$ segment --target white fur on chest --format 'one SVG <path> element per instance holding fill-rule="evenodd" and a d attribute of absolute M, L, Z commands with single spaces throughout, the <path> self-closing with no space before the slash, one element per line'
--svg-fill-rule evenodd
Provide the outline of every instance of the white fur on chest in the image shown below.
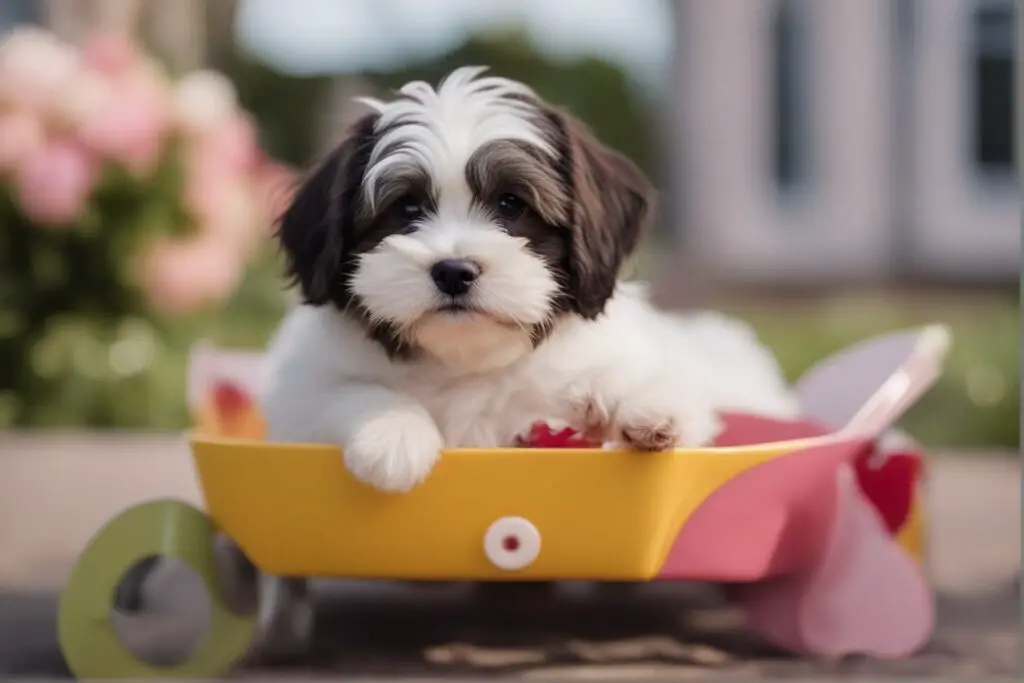
<path fill-rule="evenodd" d="M 414 380 L 404 388 L 419 400 L 436 420 L 448 447 L 492 447 L 513 445 L 516 436 L 525 432 L 534 421 L 554 418 L 556 413 L 564 412 L 558 401 L 530 386 L 518 372 L 506 371 L 459 379 L 446 383 L 427 380 Z"/>
<path fill-rule="evenodd" d="M 528 340 L 524 340 L 516 354 L 501 356 L 467 353 L 463 358 L 474 371 L 464 371 L 450 359 L 427 359 L 405 363 L 396 363 L 384 381 L 390 389 L 406 393 L 418 400 L 433 417 L 449 447 L 486 447 L 509 446 L 536 421 L 565 421 L 568 417 L 567 393 L 573 378 L 572 365 L 561 363 L 541 345 L 541 350 L 534 350 Z"/>

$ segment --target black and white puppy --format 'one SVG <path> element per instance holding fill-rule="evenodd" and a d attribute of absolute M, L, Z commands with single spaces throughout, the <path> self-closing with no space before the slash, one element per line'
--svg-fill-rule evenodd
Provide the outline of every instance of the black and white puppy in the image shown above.
<path fill-rule="evenodd" d="M 435 88 L 423 82 L 407 83 L 393 101 L 363 100 L 371 109 L 305 181 L 281 220 L 278 235 L 305 302 L 285 320 L 270 348 L 271 378 L 263 403 L 271 440 L 340 444 L 347 467 L 359 479 L 384 491 L 405 492 L 426 478 L 443 447 L 507 447 L 536 420 L 560 421 L 640 451 L 709 444 L 720 428 L 715 411 L 725 405 L 743 407 L 749 397 L 718 382 L 706 354 L 687 352 L 687 337 L 677 319 L 651 308 L 639 287 L 618 282 L 620 266 L 636 247 L 651 212 L 651 187 L 633 163 L 599 143 L 580 123 L 541 100 L 524 84 L 484 74 L 483 68 L 460 68 Z"/>

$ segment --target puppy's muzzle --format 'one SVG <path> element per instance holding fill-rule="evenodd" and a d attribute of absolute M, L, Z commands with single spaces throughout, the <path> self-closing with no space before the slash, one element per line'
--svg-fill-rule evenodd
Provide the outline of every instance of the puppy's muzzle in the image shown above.
<path fill-rule="evenodd" d="M 441 293 L 454 297 L 463 295 L 469 292 L 473 283 L 480 276 L 480 268 L 473 262 L 462 259 L 445 259 L 434 264 L 431 268 L 430 274 L 437 288 Z"/>

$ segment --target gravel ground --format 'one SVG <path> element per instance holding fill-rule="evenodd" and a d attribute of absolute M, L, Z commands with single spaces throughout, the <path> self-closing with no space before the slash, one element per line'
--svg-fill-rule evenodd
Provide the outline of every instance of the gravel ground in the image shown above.
<path fill-rule="evenodd" d="M 506 586 L 482 596 L 468 586 L 335 582 L 316 585 L 317 623 L 312 652 L 297 661 L 253 662 L 237 672 L 238 678 L 325 678 L 329 677 L 418 678 L 501 676 L 539 680 L 580 679 L 668 680 L 702 678 L 848 678 L 905 676 L 1015 676 L 1020 672 L 1020 462 L 993 455 L 944 454 L 933 462 L 929 490 L 932 530 L 929 567 L 939 594 L 940 623 L 933 645 L 916 657 L 896 662 L 857 660 L 818 662 L 785 657 L 743 631 L 733 611 L 709 587 L 653 585 L 633 588 L 566 584 L 547 596 L 525 587 Z M 77 552 L 100 525 L 122 508 L 141 499 L 171 496 L 198 501 L 185 443 L 180 437 L 122 435 L 41 437 L 0 434 L 0 675 L 67 677 L 55 639 L 56 594 Z"/>

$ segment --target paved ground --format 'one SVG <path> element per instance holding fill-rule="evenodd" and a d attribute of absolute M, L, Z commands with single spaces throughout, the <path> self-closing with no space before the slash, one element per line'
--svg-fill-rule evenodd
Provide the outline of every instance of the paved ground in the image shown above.
<path fill-rule="evenodd" d="M 743 632 L 732 612 L 712 589 L 693 586 L 650 586 L 629 593 L 583 585 L 563 585 L 553 599 L 540 599 L 509 589 L 483 600 L 467 586 L 414 587 L 371 583 L 335 583 L 316 586 L 318 609 L 316 637 L 311 654 L 300 662 L 255 664 L 238 673 L 243 679 L 285 675 L 324 678 L 329 676 L 428 677 L 503 675 L 529 679 L 670 679 L 745 676 L 849 678 L 868 675 L 1013 675 L 1020 671 L 1020 464 L 1016 459 L 946 456 L 934 461 L 930 485 L 932 522 L 931 570 L 940 595 L 940 625 L 934 644 L 922 655 L 900 662 L 851 661 L 834 663 L 800 661 L 781 655 Z M 76 554 L 93 531 L 120 509 L 141 499 L 172 496 L 198 501 L 184 441 L 166 437 L 49 437 L 44 439 L 0 435 L 0 675 L 67 676 L 53 635 L 56 593 Z"/>

